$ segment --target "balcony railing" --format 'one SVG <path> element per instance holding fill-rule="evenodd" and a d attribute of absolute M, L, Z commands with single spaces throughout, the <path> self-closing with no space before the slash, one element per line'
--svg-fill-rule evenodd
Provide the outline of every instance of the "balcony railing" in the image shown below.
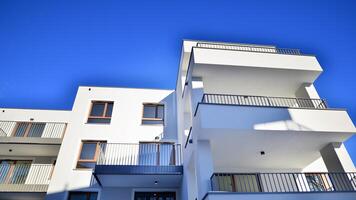
<path fill-rule="evenodd" d="M 346 192 L 356 192 L 356 172 L 354 173 L 214 173 L 211 178 L 211 183 L 212 191 L 241 192 L 245 193 L 248 192 L 265 192 L 269 193 L 278 192 L 333 192 L 337 191 Z"/>
<path fill-rule="evenodd" d="M 46 192 L 49 184 L 52 172 L 54 165 L 50 164 L 0 164 L 0 192 Z"/>
<path fill-rule="evenodd" d="M 275 107 L 299 108 L 316 109 L 327 109 L 328 107 L 326 101 L 321 99 L 307 99 L 301 98 L 279 97 L 256 96 L 242 95 L 238 95 L 216 94 L 204 94 L 201 103 L 214 104 L 234 105 L 249 106 Z"/>
<path fill-rule="evenodd" d="M 163 143 L 142 143 L 136 144 L 114 143 L 100 143 L 99 154 L 97 165 L 115 165 L 138 166 L 178 166 L 182 165 L 181 156 L 181 144 Z"/>
<path fill-rule="evenodd" d="M 264 46 L 249 45 L 237 44 L 232 44 L 212 43 L 197 43 L 197 47 L 207 48 L 216 49 L 230 50 L 241 51 L 253 52 L 272 53 L 278 54 L 297 55 L 301 55 L 301 53 L 299 49 L 294 49 L 280 48 Z"/>
<path fill-rule="evenodd" d="M 64 134 L 66 127 L 66 123 L 44 122 L 26 122 L 6 121 L 0 121 L 0 137 L 31 137 L 36 138 L 62 138 Z"/>

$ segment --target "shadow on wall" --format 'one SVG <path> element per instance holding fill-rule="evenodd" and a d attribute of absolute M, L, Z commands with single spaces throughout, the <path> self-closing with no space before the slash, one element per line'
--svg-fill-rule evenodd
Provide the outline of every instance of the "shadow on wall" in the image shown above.
<path fill-rule="evenodd" d="M 295 122 L 292 118 L 288 109 L 282 108 L 274 108 L 243 106 L 215 105 L 209 104 L 201 104 L 199 110 L 198 115 L 201 121 L 202 128 L 220 128 L 224 129 L 235 128 L 239 128 L 257 130 L 290 130 L 307 131 L 311 129 Z"/>
<path fill-rule="evenodd" d="M 158 103 L 164 105 L 164 113 L 163 128 L 163 132 L 158 135 L 152 140 L 157 141 L 176 140 L 177 140 L 177 135 L 176 112 L 175 97 L 175 96 L 174 92 L 172 92 Z M 163 124 L 161 123 L 157 124 L 154 124 L 160 126 Z"/>
<path fill-rule="evenodd" d="M 101 188 L 101 187 L 98 183 L 93 175 L 92 174 L 90 182 L 90 186 L 88 187 L 76 188 L 76 189 L 60 191 L 60 192 L 47 193 L 45 199 L 48 200 L 65 200 L 69 199 L 69 192 L 91 192 L 98 193 L 98 195 L 100 195 L 99 192 Z M 64 188 L 68 188 L 67 184 Z M 72 181 L 74 180 L 69 180 Z M 100 199 L 99 197 L 98 199 Z"/>

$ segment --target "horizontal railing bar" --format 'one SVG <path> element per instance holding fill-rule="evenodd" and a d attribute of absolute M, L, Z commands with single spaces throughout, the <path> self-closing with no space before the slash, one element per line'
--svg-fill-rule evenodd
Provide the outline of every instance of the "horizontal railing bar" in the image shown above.
<path fill-rule="evenodd" d="M 200 103 L 211 104 L 233 105 L 252 106 L 275 107 L 298 108 L 303 108 L 308 109 L 306 108 L 321 109 L 328 109 L 326 101 L 322 99 L 308 99 L 304 98 L 282 97 L 274 97 L 262 96 L 242 95 L 220 94 L 211 94 L 207 93 L 202 95 L 202 99 Z"/>
<path fill-rule="evenodd" d="M 250 97 L 257 97 L 274 98 L 289 99 L 293 99 L 310 100 L 323 100 L 325 99 L 310 98 L 306 98 L 294 97 L 290 97 L 274 96 L 270 96 L 254 95 L 242 95 L 232 94 L 216 93 L 204 93 L 204 95 L 213 95 L 230 96 L 240 96 L 245 97 L 243 96 Z"/>
<path fill-rule="evenodd" d="M 48 185 L 51 178 L 51 174 L 54 166 L 53 164 L 15 164 L 9 163 L 7 164 L 0 164 L 0 185 L 4 184 L 9 185 Z"/>
<path fill-rule="evenodd" d="M 227 173 L 213 173 L 210 178 L 212 191 L 244 192 L 356 192 L 356 172 L 284 172 L 280 173 L 276 172 L 266 173 L 267 172 L 259 173 L 261 172 L 251 173 Z"/>
<path fill-rule="evenodd" d="M 206 43 L 198 42 L 196 46 L 196 47 L 201 48 L 219 49 L 228 50 L 244 51 L 248 52 L 252 52 L 271 53 L 277 54 L 296 55 L 303 55 L 300 51 L 299 49 L 279 48 L 275 47 L 259 46 L 248 45 L 238 44 L 232 44 L 212 43 Z"/>
<path fill-rule="evenodd" d="M 40 121 L 32 121 L 16 120 L 0 120 L 0 122 L 11 122 L 26 123 L 44 123 L 59 124 L 67 124 L 67 122 L 56 122 Z"/>
<path fill-rule="evenodd" d="M 140 166 L 176 166 L 182 164 L 181 155 L 181 145 L 168 142 L 148 142 L 135 143 L 100 143 L 99 153 L 96 165 L 122 165 L 129 166 L 127 165 Z"/>
<path fill-rule="evenodd" d="M 41 138 L 63 138 L 67 125 L 67 123 L 44 122 L 24 121 L 18 121 L 0 120 L 0 137 L 23 137 L 28 138 L 32 137 Z"/>

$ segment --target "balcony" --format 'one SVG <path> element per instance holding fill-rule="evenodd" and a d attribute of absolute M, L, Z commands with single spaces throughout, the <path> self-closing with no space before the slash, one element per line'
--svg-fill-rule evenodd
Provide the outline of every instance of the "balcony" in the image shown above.
<path fill-rule="evenodd" d="M 214 173 L 211 178 L 211 189 L 212 191 L 207 194 L 204 199 L 238 199 L 236 198 L 247 199 L 324 199 L 325 195 L 331 199 L 354 199 L 356 196 L 356 172 L 350 173 Z"/>
<path fill-rule="evenodd" d="M 283 97 L 250 96 L 244 95 L 208 94 L 204 94 L 202 99 L 195 111 L 194 115 L 198 115 L 201 128 L 211 128 L 255 130 L 302 131 L 338 132 L 343 133 L 354 133 L 356 130 L 350 118 L 345 110 L 341 109 L 333 109 L 328 107 L 325 100 L 317 99 L 307 99 Z"/>
<path fill-rule="evenodd" d="M 0 121 L 0 147 L 1 155 L 12 156 L 56 156 L 58 153 L 67 124 L 66 123 L 44 122 L 31 122 L 9 121 Z M 28 150 L 28 147 L 32 149 L 30 153 Z"/>
<path fill-rule="evenodd" d="M 181 148 L 180 144 L 142 142 L 138 144 L 108 143 L 101 143 L 99 150 L 98 160 L 93 173 L 94 176 L 100 185 L 107 186 L 140 187 L 157 187 L 161 186 L 171 187 L 175 187 L 179 185 L 183 171 L 181 157 Z"/>
<path fill-rule="evenodd" d="M 46 193 L 51 178 L 52 172 L 54 166 L 51 164 L 0 164 L 0 193 L 7 192 L 15 193 L 16 192 L 27 192 Z M 1 194 L 0 199 L 1 197 L 6 194 Z"/>

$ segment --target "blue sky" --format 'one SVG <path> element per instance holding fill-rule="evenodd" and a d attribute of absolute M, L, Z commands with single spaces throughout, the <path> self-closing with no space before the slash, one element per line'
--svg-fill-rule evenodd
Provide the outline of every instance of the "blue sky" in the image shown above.
<path fill-rule="evenodd" d="M 71 109 L 78 85 L 114 86 L 160 88 L 174 88 L 179 60 L 182 39 L 192 39 L 262 44 L 271 44 L 287 48 L 299 48 L 302 52 L 315 54 L 325 71 L 315 83 L 321 97 L 327 99 L 330 106 L 338 108 L 347 108 L 354 122 L 356 122 L 356 85 L 355 81 L 356 69 L 356 3 L 342 0 L 314 1 L 308 0 L 272 1 L 225 1 L 221 0 L 187 1 L 137 1 L 133 0 L 127 1 L 33 1 L 0 0 L 0 67 L 2 75 L 0 79 L 0 107 L 56 109 Z M 354 161 L 356 161 L 356 136 L 348 141 L 346 145 Z"/>

